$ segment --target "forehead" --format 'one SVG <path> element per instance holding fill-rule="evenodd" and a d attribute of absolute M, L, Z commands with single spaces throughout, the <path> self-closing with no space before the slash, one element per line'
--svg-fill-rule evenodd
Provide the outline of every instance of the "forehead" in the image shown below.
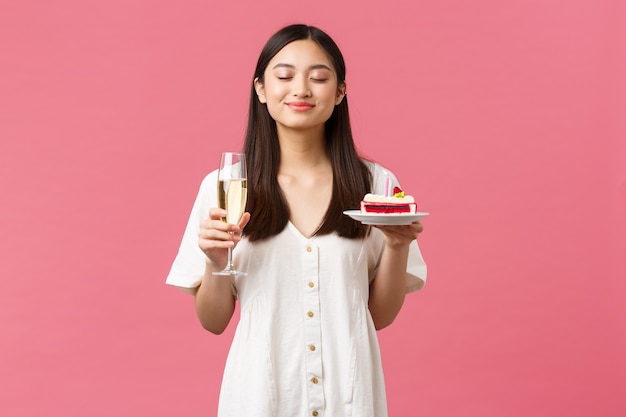
<path fill-rule="evenodd" d="M 325 51 L 312 39 L 294 41 L 283 47 L 271 60 L 268 65 L 267 70 L 271 70 L 278 65 L 286 65 L 295 67 L 296 69 L 303 68 L 308 68 L 314 66 L 324 65 L 334 70 L 331 59 Z"/>

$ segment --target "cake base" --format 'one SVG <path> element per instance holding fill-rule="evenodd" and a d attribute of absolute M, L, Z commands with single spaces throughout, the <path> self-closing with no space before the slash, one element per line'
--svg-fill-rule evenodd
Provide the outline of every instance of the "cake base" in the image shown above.
<path fill-rule="evenodd" d="M 362 213 L 375 213 L 382 214 L 405 213 L 410 213 L 412 214 L 416 212 L 416 203 L 402 203 L 398 204 L 388 203 L 381 203 L 361 201 L 360 209 Z"/>

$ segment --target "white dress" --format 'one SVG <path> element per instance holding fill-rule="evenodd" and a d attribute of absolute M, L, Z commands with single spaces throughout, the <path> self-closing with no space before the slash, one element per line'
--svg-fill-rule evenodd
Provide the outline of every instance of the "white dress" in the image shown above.
<path fill-rule="evenodd" d="M 234 251 L 235 267 L 249 274 L 233 278 L 233 290 L 240 302 L 240 318 L 225 367 L 218 409 L 218 417 L 283 417 L 328 416 L 381 417 L 388 416 L 383 373 L 376 331 L 368 309 L 369 284 L 375 275 L 384 244 L 381 232 L 373 227 L 368 239 L 343 239 L 334 234 L 305 238 L 290 222 L 281 233 L 264 241 L 250 242 L 244 237 Z M 200 221 L 207 217 L 209 208 L 217 206 L 216 172 L 212 172 L 203 181 L 192 211 L 181 245 L 166 282 L 190 292 L 199 285 L 205 269 L 205 258 L 198 246 L 197 234 Z M 419 289 L 426 277 L 426 267 L 415 240 L 410 247 L 406 279 L 408 292 Z M 385 178 L 382 167 L 368 163 L 373 174 L 373 193 L 384 194 Z M 394 175 L 390 174 L 393 186 L 398 184 Z"/>

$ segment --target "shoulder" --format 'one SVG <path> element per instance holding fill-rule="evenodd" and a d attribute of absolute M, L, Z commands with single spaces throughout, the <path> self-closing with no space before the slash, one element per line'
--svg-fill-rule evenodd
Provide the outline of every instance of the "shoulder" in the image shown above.
<path fill-rule="evenodd" d="M 373 179 L 376 180 L 376 178 L 382 175 L 384 175 L 385 169 L 384 167 L 379 164 L 379 163 L 368 160 L 362 160 L 362 161 L 368 169 L 372 175 Z"/>
<path fill-rule="evenodd" d="M 393 185 L 398 185 L 398 180 L 394 173 L 390 170 L 384 166 L 372 161 L 366 160 L 362 160 L 369 170 L 372 176 L 372 186 L 373 190 L 384 188 L 385 183 L 388 177 Z"/>
<path fill-rule="evenodd" d="M 218 170 L 214 170 L 206 175 L 202 180 L 200 186 L 200 192 L 202 193 L 211 192 L 215 191 L 217 186 Z"/>
<path fill-rule="evenodd" d="M 217 205 L 217 177 L 218 171 L 216 170 L 207 174 L 202 180 L 199 187 L 195 202 L 194 207 L 199 209 L 203 215 L 208 212 L 208 207 L 213 207 Z"/>
<path fill-rule="evenodd" d="M 217 182 L 218 173 L 217 169 L 208 173 L 203 179 L 201 185 L 202 187 L 206 187 L 209 186 L 214 187 Z"/>

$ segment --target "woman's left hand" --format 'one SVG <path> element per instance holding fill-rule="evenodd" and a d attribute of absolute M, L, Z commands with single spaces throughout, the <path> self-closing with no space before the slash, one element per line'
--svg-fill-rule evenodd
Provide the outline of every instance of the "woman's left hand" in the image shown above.
<path fill-rule="evenodd" d="M 417 221 L 408 225 L 378 225 L 374 226 L 383 232 L 384 235 L 385 245 L 389 247 L 399 247 L 409 245 L 415 238 L 416 240 L 418 236 L 423 230 L 423 225 L 418 221 Z"/>

